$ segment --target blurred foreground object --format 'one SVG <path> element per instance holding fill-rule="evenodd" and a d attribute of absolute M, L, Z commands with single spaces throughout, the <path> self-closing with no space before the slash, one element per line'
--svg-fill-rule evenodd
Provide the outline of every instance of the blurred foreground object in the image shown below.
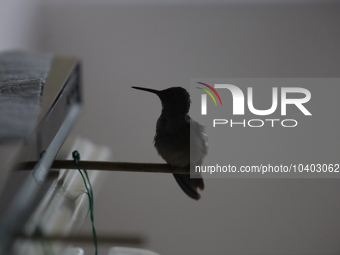
<path fill-rule="evenodd" d="M 92 237 L 90 233 L 87 239 L 81 236 L 77 238 L 77 235 L 88 214 L 89 208 L 89 202 L 88 197 L 84 189 L 84 184 L 80 174 L 76 171 L 70 171 L 65 169 L 61 169 L 38 206 L 25 225 L 22 231 L 23 236 L 20 236 L 13 246 L 16 254 L 46 254 L 46 250 L 50 254 L 62 254 L 69 245 L 74 242 L 80 242 L 84 239 L 88 242 L 92 243 Z M 108 160 L 111 156 L 111 152 L 108 147 L 95 145 L 89 140 L 82 138 L 68 138 L 57 157 L 72 159 L 72 152 L 76 149 L 80 150 L 82 157 L 91 160 Z M 102 187 L 105 177 L 98 171 L 87 171 L 96 197 L 99 193 L 99 188 Z"/>
<path fill-rule="evenodd" d="M 142 249 L 131 248 L 121 247 L 114 247 L 110 249 L 108 255 L 159 255 L 159 254 L 148 250 Z"/>
<path fill-rule="evenodd" d="M 0 254 L 36 255 L 49 254 L 83 254 L 82 248 L 73 248 L 71 244 L 81 242 L 92 243 L 92 234 L 78 236 L 79 231 L 89 212 L 89 201 L 81 175 L 76 171 L 60 168 L 50 171 L 55 159 L 72 161 L 72 151 L 77 150 L 81 153 L 82 159 L 96 161 L 111 160 L 111 150 L 105 146 L 99 146 L 84 138 L 67 138 L 68 134 L 80 111 L 81 105 L 81 66 L 76 58 L 55 56 L 45 53 L 14 52 L 0 53 L 0 204 Z M 140 245 L 146 242 L 140 235 L 102 235 L 98 234 L 98 242 L 123 245 Z M 87 171 L 96 197 L 105 179 L 105 173 L 98 171 Z M 33 162 L 29 171 L 13 171 L 24 162 Z"/>
<path fill-rule="evenodd" d="M 62 145 L 81 108 L 81 95 L 80 91 L 81 83 L 80 64 L 76 58 L 70 57 L 59 57 L 49 53 L 31 53 L 14 51 L 0 54 L 0 204 L 0 254 L 8 254 L 15 241 L 15 237 L 21 233 L 28 220 L 33 214 L 58 175 L 59 174 L 48 172 L 51 165 Z M 13 172 L 13 167 L 21 161 L 38 161 L 33 170 L 25 172 Z"/>

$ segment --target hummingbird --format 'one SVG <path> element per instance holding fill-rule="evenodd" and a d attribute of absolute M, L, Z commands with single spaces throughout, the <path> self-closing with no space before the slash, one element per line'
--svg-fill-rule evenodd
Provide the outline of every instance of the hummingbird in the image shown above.
<path fill-rule="evenodd" d="M 162 90 L 158 90 L 140 87 L 132 87 L 132 88 L 149 92 L 156 94 L 160 99 L 162 106 L 161 114 L 156 123 L 156 133 L 154 139 L 154 145 L 159 155 L 172 167 L 179 167 L 187 169 L 189 173 L 191 167 L 202 164 L 203 160 L 207 153 L 208 149 L 208 144 L 207 137 L 204 126 L 191 119 L 188 114 L 191 102 L 189 93 L 183 87 L 173 87 Z M 195 178 L 190 178 L 190 174 L 173 174 L 177 182 L 183 191 L 190 197 L 196 200 L 200 199 L 200 195 L 197 190 L 204 190 L 204 183 L 203 179 L 199 173 L 195 173 Z"/>

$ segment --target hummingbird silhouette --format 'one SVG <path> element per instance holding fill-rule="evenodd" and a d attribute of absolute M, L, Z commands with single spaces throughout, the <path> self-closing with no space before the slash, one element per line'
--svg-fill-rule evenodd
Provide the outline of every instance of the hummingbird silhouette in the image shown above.
<path fill-rule="evenodd" d="M 188 114 L 191 102 L 189 93 L 183 87 L 173 87 L 162 90 L 157 90 L 139 87 L 132 87 L 132 88 L 149 92 L 156 94 L 160 98 L 162 105 L 162 111 L 160 116 L 157 121 L 156 128 L 156 133 L 154 139 L 154 145 L 160 156 L 171 166 L 185 168 L 190 172 L 190 166 L 200 165 L 207 153 L 208 148 L 207 137 L 203 126 L 190 118 Z M 199 173 L 195 173 L 195 178 L 190 178 L 190 174 L 173 174 L 177 182 L 183 191 L 190 197 L 196 200 L 200 199 L 200 195 L 197 190 L 204 190 L 204 183 L 203 179 Z"/>

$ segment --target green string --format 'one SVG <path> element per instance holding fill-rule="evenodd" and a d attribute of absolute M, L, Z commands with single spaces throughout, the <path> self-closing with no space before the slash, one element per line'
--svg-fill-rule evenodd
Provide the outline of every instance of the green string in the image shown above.
<path fill-rule="evenodd" d="M 74 160 L 76 166 L 83 179 L 84 183 L 89 199 L 89 203 L 90 217 L 92 224 L 92 229 L 94 242 L 95 248 L 95 255 L 98 255 L 98 251 L 97 238 L 96 230 L 94 224 L 94 208 L 93 191 L 91 183 L 88 175 L 87 170 L 84 169 L 85 177 L 84 175 L 79 167 L 79 165 L 78 163 L 80 159 L 80 154 L 76 149 L 74 152 L 73 150 L 72 156 Z M 87 184 L 88 182 L 89 186 Z"/>

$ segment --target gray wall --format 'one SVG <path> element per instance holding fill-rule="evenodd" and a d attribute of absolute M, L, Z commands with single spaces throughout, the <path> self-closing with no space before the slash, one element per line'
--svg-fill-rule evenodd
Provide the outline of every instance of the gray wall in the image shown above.
<path fill-rule="evenodd" d="M 48 4 L 44 5 L 40 36 L 41 40 L 40 49 L 62 54 L 79 56 L 83 61 L 85 103 L 83 113 L 73 132 L 87 137 L 98 143 L 109 145 L 113 150 L 114 160 L 137 162 L 162 162 L 152 145 L 156 122 L 161 108 L 159 100 L 131 89 L 132 85 L 159 89 L 175 86 L 187 86 L 191 77 L 339 77 L 340 55 L 340 5 L 234 5 L 182 4 L 150 5 L 98 4 Z M 107 182 L 95 204 L 95 216 L 98 233 L 142 233 L 149 238 L 148 248 L 164 255 L 177 254 L 338 254 L 340 250 L 339 238 L 340 232 L 340 180 L 321 179 L 317 180 L 272 179 L 206 180 L 206 187 L 199 202 L 193 201 L 183 194 L 172 176 L 161 174 L 109 173 L 107 177 Z M 90 234 L 90 223 L 84 225 L 84 230 Z M 86 253 L 91 255 L 93 250 L 90 245 Z"/>

